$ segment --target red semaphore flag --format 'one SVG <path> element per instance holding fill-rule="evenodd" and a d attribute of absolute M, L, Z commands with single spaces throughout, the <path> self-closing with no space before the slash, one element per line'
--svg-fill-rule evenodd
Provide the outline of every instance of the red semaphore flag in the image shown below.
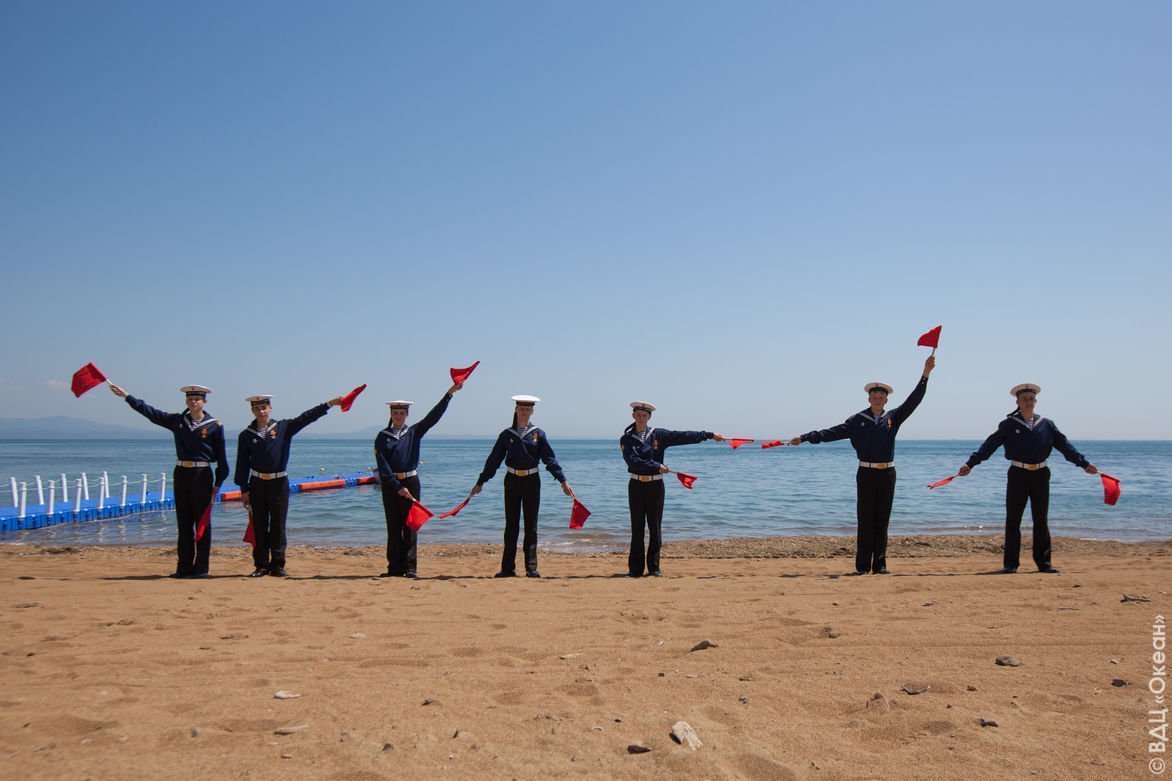
<path fill-rule="evenodd" d="M 938 347 L 942 324 L 932 329 L 928 332 L 920 336 L 917 342 L 917 346 L 926 346 L 935 349 Z"/>
<path fill-rule="evenodd" d="M 727 441 L 732 449 L 736 449 L 745 444 L 750 443 L 756 441 L 752 439 L 740 438 L 734 438 Z"/>
<path fill-rule="evenodd" d="M 72 391 L 76 397 L 79 397 L 93 388 L 106 381 L 105 375 L 91 362 L 87 364 L 73 374 L 71 386 Z"/>
<path fill-rule="evenodd" d="M 693 489 L 693 485 L 697 478 L 696 476 L 686 474 L 680 472 L 676 472 L 677 477 L 683 486 L 688 489 Z"/>
<path fill-rule="evenodd" d="M 248 522 L 242 541 L 250 544 L 255 550 L 256 542 L 253 520 L 253 515 L 251 507 L 250 505 L 248 508 Z"/>
<path fill-rule="evenodd" d="M 340 408 L 342 412 L 348 412 L 356 399 L 366 388 L 367 384 L 362 384 L 343 397 L 340 404 Z"/>
<path fill-rule="evenodd" d="M 457 515 L 469 502 L 471 497 L 467 498 L 453 509 L 449 511 L 436 516 L 437 519 L 443 519 Z"/>
<path fill-rule="evenodd" d="M 478 359 L 475 363 L 470 366 L 465 368 L 451 368 L 450 371 L 451 378 L 454 384 L 459 384 L 466 380 L 481 362 Z"/>
<path fill-rule="evenodd" d="M 201 540 L 207 532 L 210 527 L 211 514 L 216 492 L 213 492 L 211 500 L 201 515 L 196 525 L 195 538 L 197 542 Z"/>
<path fill-rule="evenodd" d="M 1109 505 L 1115 505 L 1120 497 L 1121 493 L 1121 484 L 1119 480 L 1104 473 L 1100 472 L 1099 474 L 1101 478 L 1104 490 L 1104 502 Z"/>
<path fill-rule="evenodd" d="M 761 444 L 761 449 L 767 449 L 782 446 L 785 444 L 780 440 L 773 440 L 765 442 Z"/>
<path fill-rule="evenodd" d="M 569 525 L 569 529 L 579 529 L 583 527 L 586 520 L 590 515 L 590 511 L 575 498 L 573 504 Z"/>
<path fill-rule="evenodd" d="M 417 532 L 434 514 L 419 502 L 415 501 L 405 520 L 405 525 Z"/>
<path fill-rule="evenodd" d="M 954 475 L 927 485 L 928 489 L 933 489 L 947 484 L 954 480 L 958 475 Z"/>

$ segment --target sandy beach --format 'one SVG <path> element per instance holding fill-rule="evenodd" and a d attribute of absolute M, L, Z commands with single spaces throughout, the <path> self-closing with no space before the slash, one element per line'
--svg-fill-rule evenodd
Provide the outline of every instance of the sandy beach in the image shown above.
<path fill-rule="evenodd" d="M 1027 539 L 1021 574 L 999 576 L 1001 536 L 892 538 L 888 576 L 842 577 L 852 566 L 852 538 L 785 538 L 668 543 L 663 578 L 625 578 L 625 554 L 541 554 L 542 579 L 493 580 L 500 558 L 496 545 L 420 546 L 420 580 L 376 578 L 386 565 L 381 548 L 290 548 L 287 579 L 251 578 L 247 547 L 215 550 L 209 580 L 172 580 L 173 552 L 162 548 L 0 546 L 0 582 L 4 589 L 0 651 L 0 778 L 256 778 L 551 778 L 942 779 L 946 778 L 1151 779 L 1147 711 L 1159 707 L 1147 684 L 1153 675 L 1153 622 L 1167 614 L 1172 543 L 1092 542 L 1055 538 L 1056 576 L 1030 572 Z M 694 748 L 671 737 L 677 722 L 690 724 L 700 744 Z"/>

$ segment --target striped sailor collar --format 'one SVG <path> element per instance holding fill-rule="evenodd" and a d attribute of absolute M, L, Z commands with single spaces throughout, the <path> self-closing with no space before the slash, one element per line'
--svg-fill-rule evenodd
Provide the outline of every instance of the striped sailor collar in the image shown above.
<path fill-rule="evenodd" d="M 534 424 L 530 424 L 524 427 L 519 426 L 511 428 L 510 430 L 519 436 L 524 437 L 524 436 L 537 428 Z"/>
<path fill-rule="evenodd" d="M 205 412 L 203 419 L 197 422 L 193 419 L 189 410 L 185 410 L 183 414 L 184 421 L 188 429 L 193 431 L 212 424 L 219 423 L 219 421 Z"/>
<path fill-rule="evenodd" d="M 261 436 L 267 433 L 276 427 L 278 421 L 270 420 L 269 424 L 264 429 L 260 429 L 256 426 L 257 422 L 254 418 L 254 421 L 248 425 L 247 430 L 258 436 Z"/>
<path fill-rule="evenodd" d="M 407 432 L 410 427 L 405 425 L 399 429 L 394 429 L 393 426 L 387 426 L 383 431 L 396 440 L 401 438 Z"/>
<path fill-rule="evenodd" d="M 1020 410 L 1016 410 L 1008 417 L 1015 419 L 1023 425 L 1032 430 L 1040 424 L 1044 419 L 1041 415 L 1035 414 L 1032 419 L 1028 420 L 1025 419 Z"/>

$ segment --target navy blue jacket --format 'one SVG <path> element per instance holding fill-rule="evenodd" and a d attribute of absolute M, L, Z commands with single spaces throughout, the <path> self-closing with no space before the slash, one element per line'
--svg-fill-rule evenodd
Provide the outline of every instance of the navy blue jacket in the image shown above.
<path fill-rule="evenodd" d="M 485 463 L 484 469 L 478 478 L 477 485 L 482 486 L 493 477 L 503 461 L 506 466 L 522 470 L 536 469 L 539 460 L 545 464 L 548 471 L 561 483 L 565 483 L 566 479 L 545 434 L 540 428 L 530 427 L 523 437 L 519 436 L 515 429 L 510 428 L 501 432 Z"/>
<path fill-rule="evenodd" d="M 646 442 L 641 441 L 633 430 L 624 433 L 620 440 L 620 448 L 630 473 L 640 475 L 650 475 L 661 474 L 660 467 L 664 464 L 665 450 L 669 447 L 680 445 L 700 443 L 713 438 L 713 433 L 705 431 L 677 431 L 659 428 L 653 428 Z"/>
<path fill-rule="evenodd" d="M 295 418 L 273 421 L 263 430 L 257 430 L 255 420 L 241 432 L 238 438 L 238 449 L 234 479 L 244 494 L 248 492 L 251 469 L 264 474 L 286 471 L 288 463 L 292 438 L 305 427 L 327 414 L 329 407 L 325 402 L 304 412 Z"/>
<path fill-rule="evenodd" d="M 893 410 L 886 411 L 876 419 L 868 408 L 857 413 L 838 426 L 818 431 L 812 431 L 801 436 L 801 441 L 813 443 L 830 442 L 849 438 L 859 460 L 865 462 L 889 463 L 894 461 L 894 449 L 895 439 L 901 425 L 915 410 L 923 399 L 929 378 L 922 376 L 916 387 L 902 404 Z"/>
<path fill-rule="evenodd" d="M 1070 444 L 1065 436 L 1051 420 L 1036 415 L 1032 431 L 1025 423 L 1018 410 L 1000 422 L 997 428 L 971 456 L 966 463 L 971 468 L 990 457 L 1000 446 L 1004 445 L 1004 455 L 1007 460 L 1035 464 L 1047 460 L 1053 448 L 1057 448 L 1067 460 L 1081 468 L 1089 465 L 1089 461 Z"/>
<path fill-rule="evenodd" d="M 375 456 L 381 483 L 397 492 L 403 484 L 393 474 L 412 471 L 418 468 L 420 457 L 420 447 L 422 438 L 442 417 L 453 397 L 446 393 L 439 403 L 418 423 L 405 427 L 397 439 L 393 434 L 390 426 L 380 431 L 376 436 L 374 443 Z"/>
<path fill-rule="evenodd" d="M 155 424 L 171 431 L 174 437 L 177 460 L 212 462 L 216 463 L 214 482 L 217 487 L 221 486 L 229 474 L 223 424 L 205 411 L 204 419 L 199 423 L 194 422 L 188 410 L 181 413 L 167 413 L 154 408 L 138 398 L 128 395 L 124 400 L 137 412 Z"/>

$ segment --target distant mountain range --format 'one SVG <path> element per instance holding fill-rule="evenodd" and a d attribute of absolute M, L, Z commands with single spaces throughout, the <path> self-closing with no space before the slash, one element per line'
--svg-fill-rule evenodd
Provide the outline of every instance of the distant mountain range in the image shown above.
<path fill-rule="evenodd" d="M 99 439 L 146 438 L 156 436 L 155 432 L 147 430 L 62 416 L 22 419 L 0 418 L 0 439 Z"/>
<path fill-rule="evenodd" d="M 72 439 L 138 439 L 157 438 L 161 432 L 156 427 L 138 428 L 62 416 L 25 419 L 13 418 L 0 418 L 0 440 L 23 439 L 41 440 Z M 373 426 L 356 432 L 314 435 L 307 432 L 301 436 L 307 439 L 373 439 L 381 427 Z M 230 432 L 233 440 L 236 432 Z"/>

